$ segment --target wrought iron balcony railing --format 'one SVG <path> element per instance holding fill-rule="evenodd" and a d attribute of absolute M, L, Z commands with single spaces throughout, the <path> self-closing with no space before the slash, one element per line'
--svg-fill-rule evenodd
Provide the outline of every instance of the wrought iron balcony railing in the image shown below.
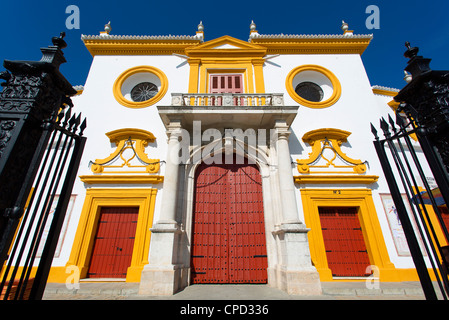
<path fill-rule="evenodd" d="M 284 104 L 283 94 L 271 93 L 257 94 L 247 94 L 225 93 L 191 93 L 186 94 L 180 93 L 172 93 L 172 105 L 175 106 L 283 106 Z"/>

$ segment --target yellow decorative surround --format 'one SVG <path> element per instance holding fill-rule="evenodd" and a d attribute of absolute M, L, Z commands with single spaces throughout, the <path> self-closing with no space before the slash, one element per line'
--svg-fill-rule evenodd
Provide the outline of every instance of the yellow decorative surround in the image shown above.
<path fill-rule="evenodd" d="M 219 38 L 209 41 L 197 46 L 186 48 L 185 53 L 189 57 L 188 61 L 190 66 L 189 93 L 208 93 L 209 79 L 211 74 L 222 73 L 243 74 L 244 93 L 265 93 L 263 73 L 264 56 L 266 55 L 266 48 L 256 45 L 228 36 L 224 36 Z"/>
<path fill-rule="evenodd" d="M 380 281 L 404 281 L 406 277 L 410 282 L 411 278 L 405 275 L 401 275 L 390 260 L 386 246 L 382 234 L 382 230 L 378 220 L 375 207 L 372 198 L 371 190 L 367 189 L 301 189 L 301 195 L 304 211 L 305 224 L 312 230 L 308 234 L 310 246 L 311 258 L 320 275 L 321 281 L 334 281 L 331 270 L 329 269 L 326 255 L 326 251 L 323 238 L 318 208 L 321 207 L 333 207 L 337 206 L 346 207 L 357 207 L 359 219 L 371 264 L 378 267 L 380 274 Z"/>
<path fill-rule="evenodd" d="M 353 159 L 346 155 L 340 148 L 343 142 L 347 142 L 347 138 L 351 133 L 343 130 L 331 128 L 324 128 L 308 132 L 303 136 L 302 140 L 312 146 L 312 151 L 307 159 L 297 159 L 297 170 L 302 175 L 294 177 L 296 183 L 352 183 L 369 184 L 377 181 L 379 176 L 371 175 L 365 175 L 366 171 L 366 165 L 360 160 Z"/>
<path fill-rule="evenodd" d="M 113 94 L 116 100 L 122 105 L 126 107 L 133 108 L 142 108 L 147 107 L 153 105 L 162 99 L 166 93 L 168 89 L 168 79 L 164 72 L 159 69 L 155 67 L 149 66 L 137 66 L 124 71 L 122 74 L 121 73 L 114 83 L 113 88 Z M 122 91 L 122 87 L 126 80 L 130 77 L 140 73 L 148 73 L 157 76 L 161 84 L 158 92 L 155 96 L 148 100 L 137 102 L 127 99 L 123 96 Z"/>
<path fill-rule="evenodd" d="M 127 271 L 126 282 L 139 282 L 142 269 L 148 262 L 148 257 L 151 233 L 150 229 L 152 225 L 157 189 L 108 189 L 94 188 L 92 189 L 87 189 L 84 203 L 69 260 L 65 267 L 75 266 L 79 268 L 80 276 L 81 279 L 86 277 L 92 253 L 98 222 L 100 216 L 101 208 L 105 206 L 114 207 L 135 206 L 139 207 L 137 226 L 131 264 Z M 58 282 L 64 279 L 59 279 L 55 276 L 52 280 Z M 59 272 L 61 278 L 63 275 Z"/>
<path fill-rule="evenodd" d="M 106 135 L 110 140 L 110 142 L 116 144 L 116 150 L 107 157 L 103 159 L 96 159 L 91 165 L 91 169 L 93 173 L 114 173 L 118 174 L 125 173 L 157 173 L 160 168 L 160 159 L 149 159 L 145 151 L 145 147 L 150 143 L 155 142 L 156 138 L 152 133 L 144 130 L 131 128 L 124 128 L 106 133 Z M 123 168 L 130 168 L 127 171 L 121 170 Z"/>
<path fill-rule="evenodd" d="M 341 85 L 337 77 L 329 70 L 321 66 L 317 65 L 313 65 L 302 65 L 295 68 L 290 71 L 286 78 L 286 83 L 285 83 L 287 91 L 292 98 L 298 103 L 304 106 L 311 108 L 326 108 L 331 106 L 336 103 L 339 99 L 341 95 Z M 293 85 L 293 81 L 296 76 L 302 72 L 306 71 L 310 71 L 317 72 L 325 76 L 330 82 L 333 90 L 331 95 L 325 100 L 316 102 L 307 100 L 301 97 L 297 94 Z"/>

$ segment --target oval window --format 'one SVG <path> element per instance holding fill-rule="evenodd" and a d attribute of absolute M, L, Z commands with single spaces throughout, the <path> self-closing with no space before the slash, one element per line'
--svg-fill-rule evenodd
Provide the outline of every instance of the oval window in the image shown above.
<path fill-rule="evenodd" d="M 158 92 L 158 87 L 154 84 L 150 82 L 144 82 L 137 84 L 131 91 L 131 99 L 136 102 L 141 102 L 149 100 L 155 96 Z"/>
<path fill-rule="evenodd" d="M 309 101 L 315 102 L 319 102 L 323 99 L 324 93 L 321 87 L 318 85 L 314 83 L 309 81 L 305 81 L 300 83 L 296 86 L 295 91 L 300 97 Z"/>

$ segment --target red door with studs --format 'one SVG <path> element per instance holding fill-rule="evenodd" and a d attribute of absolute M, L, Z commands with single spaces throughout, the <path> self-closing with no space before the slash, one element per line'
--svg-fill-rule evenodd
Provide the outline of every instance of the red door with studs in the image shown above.
<path fill-rule="evenodd" d="M 130 265 L 131 261 L 138 216 L 138 207 L 102 207 L 100 214 L 97 231 L 88 273 L 88 278 L 126 278 L 127 269 Z"/>
<path fill-rule="evenodd" d="M 358 207 L 319 207 L 319 213 L 323 237 L 328 265 L 332 272 L 332 275 L 336 277 L 363 277 L 368 276 L 372 273 L 366 273 L 367 267 L 371 265 L 367 251 L 358 215 Z"/>
<path fill-rule="evenodd" d="M 267 258 L 262 190 L 260 173 L 256 165 L 248 164 L 214 164 L 208 165 L 202 164 L 197 168 L 196 177 L 191 256 L 191 275 L 192 283 L 267 283 Z"/>

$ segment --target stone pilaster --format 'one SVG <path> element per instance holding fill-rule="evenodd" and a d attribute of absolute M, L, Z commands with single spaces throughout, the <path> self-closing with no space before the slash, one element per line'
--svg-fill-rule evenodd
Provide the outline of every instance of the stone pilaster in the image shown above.
<path fill-rule="evenodd" d="M 310 252 L 308 242 L 307 234 L 310 229 L 306 228 L 305 224 L 300 221 L 298 215 L 294 183 L 292 169 L 290 152 L 288 144 L 288 140 L 290 133 L 289 129 L 285 121 L 277 121 L 275 125 L 276 135 L 276 147 L 278 164 L 279 182 L 279 186 L 282 208 L 282 222 L 273 232 L 280 244 L 281 256 L 278 266 L 277 274 L 278 278 L 278 287 L 290 294 L 301 295 L 317 295 L 321 294 L 321 286 L 318 272 L 311 262 Z"/>
<path fill-rule="evenodd" d="M 187 285 L 187 278 L 184 274 L 184 270 L 183 265 L 177 263 L 178 249 L 180 238 L 182 232 L 176 220 L 176 213 L 178 193 L 179 162 L 178 153 L 180 146 L 179 137 L 181 134 L 181 126 L 180 121 L 172 121 L 168 127 L 168 146 L 162 203 L 162 208 L 161 215 L 157 223 L 153 225 L 151 243 L 149 255 L 149 264 L 145 266 L 142 272 L 139 293 L 147 295 L 172 295 Z"/>

